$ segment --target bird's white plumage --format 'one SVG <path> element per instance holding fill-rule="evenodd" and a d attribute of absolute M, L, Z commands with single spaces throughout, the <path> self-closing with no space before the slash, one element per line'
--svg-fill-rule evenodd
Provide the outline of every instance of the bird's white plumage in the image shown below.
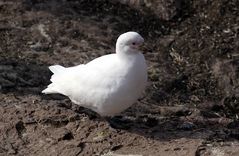
<path fill-rule="evenodd" d="M 144 41 L 142 37 L 136 32 L 128 32 L 121 35 L 118 39 L 116 45 L 116 54 L 111 54 L 99 57 L 86 64 L 82 64 L 77 66 L 66 68 L 59 65 L 50 66 L 49 69 L 54 73 L 51 78 L 51 84 L 44 90 L 42 92 L 47 94 L 58 93 L 68 96 L 73 102 L 79 105 L 93 110 L 103 116 L 113 116 L 123 111 L 132 105 L 140 96 L 146 85 L 147 79 L 147 68 L 143 54 L 137 49 Z"/>

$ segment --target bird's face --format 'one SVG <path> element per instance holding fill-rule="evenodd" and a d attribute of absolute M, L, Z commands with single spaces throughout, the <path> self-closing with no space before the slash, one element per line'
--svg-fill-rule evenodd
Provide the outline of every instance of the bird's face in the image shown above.
<path fill-rule="evenodd" d="M 136 53 L 140 52 L 140 46 L 143 44 L 144 40 L 142 37 L 142 36 L 135 32 L 128 32 L 126 33 L 125 33 L 119 36 L 119 37 L 116 44 L 116 52 L 119 53 Z"/>

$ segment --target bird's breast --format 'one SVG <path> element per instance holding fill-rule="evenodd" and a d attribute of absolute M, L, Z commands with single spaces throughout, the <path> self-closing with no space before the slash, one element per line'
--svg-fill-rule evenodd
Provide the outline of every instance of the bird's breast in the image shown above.
<path fill-rule="evenodd" d="M 129 62 L 125 61 L 120 61 L 115 64 L 115 66 L 114 71 L 110 72 L 110 75 L 107 75 L 107 79 L 111 81 L 111 82 L 104 93 L 102 101 L 105 101 L 100 103 L 97 108 L 97 112 L 102 115 L 105 116 L 109 116 L 114 115 L 121 112 L 129 107 L 134 103 L 136 102 L 145 88 L 147 80 L 147 67 L 145 62 L 144 57 L 139 57 L 138 59 L 134 60 L 129 60 Z"/>
<path fill-rule="evenodd" d="M 131 99 L 132 98 L 138 98 L 139 94 L 143 91 L 146 85 L 147 79 L 147 67 L 143 56 L 139 55 L 141 56 L 137 58 L 134 60 L 130 60 L 132 61 L 127 64 L 127 61 L 125 65 L 124 64 L 124 69 L 121 70 L 122 72 L 120 76 L 116 91 L 121 92 L 123 93 L 125 98 L 129 97 L 127 98 Z"/>

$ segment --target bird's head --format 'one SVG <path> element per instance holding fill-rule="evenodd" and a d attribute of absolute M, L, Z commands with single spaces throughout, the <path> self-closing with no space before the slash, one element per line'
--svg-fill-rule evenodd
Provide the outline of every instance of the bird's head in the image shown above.
<path fill-rule="evenodd" d="M 144 40 L 141 35 L 136 32 L 127 32 L 123 34 L 118 37 L 116 44 L 116 53 L 123 54 L 130 54 L 139 53 L 140 51 L 139 47 L 143 44 Z"/>

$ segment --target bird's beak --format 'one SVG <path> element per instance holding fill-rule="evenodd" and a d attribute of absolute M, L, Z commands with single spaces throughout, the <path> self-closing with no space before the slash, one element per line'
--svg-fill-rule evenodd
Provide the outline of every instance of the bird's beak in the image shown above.
<path fill-rule="evenodd" d="M 145 50 L 144 45 L 145 44 L 142 44 L 138 46 L 138 50 L 140 51 L 144 51 Z"/>

